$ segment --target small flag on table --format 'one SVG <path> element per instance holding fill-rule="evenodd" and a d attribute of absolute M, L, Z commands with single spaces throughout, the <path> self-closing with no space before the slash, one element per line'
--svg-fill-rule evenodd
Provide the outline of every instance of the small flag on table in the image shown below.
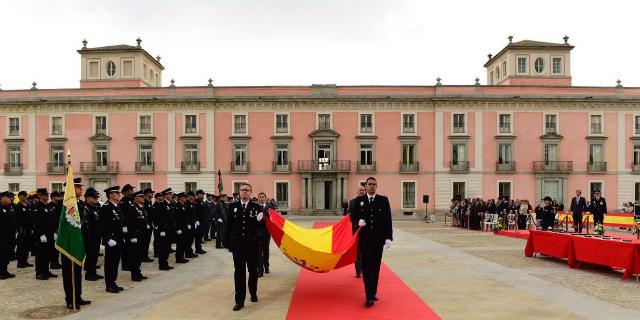
<path fill-rule="evenodd" d="M 58 236 L 55 244 L 55 248 L 76 264 L 82 266 L 85 258 L 85 250 L 81 228 L 81 219 L 77 204 L 77 199 L 75 195 L 73 176 L 73 170 L 70 164 L 67 172 L 66 185 L 62 209 L 59 223 Z"/>

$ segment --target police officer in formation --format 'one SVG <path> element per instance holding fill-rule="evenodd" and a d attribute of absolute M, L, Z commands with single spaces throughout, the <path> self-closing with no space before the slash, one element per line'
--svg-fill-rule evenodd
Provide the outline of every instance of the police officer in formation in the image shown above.
<path fill-rule="evenodd" d="M 359 240 L 359 247 L 362 258 L 362 272 L 365 289 L 366 299 L 365 305 L 369 307 L 373 305 L 378 300 L 377 291 L 383 247 L 386 249 L 390 248 L 393 238 L 392 222 L 390 206 L 388 198 L 382 195 L 376 194 L 377 186 L 377 180 L 373 177 L 368 177 L 365 183 L 366 194 L 356 198 L 353 213 L 358 221 L 358 225 L 362 227 Z"/>
<path fill-rule="evenodd" d="M 600 196 L 600 191 L 595 189 L 594 196 L 591 200 L 589 207 L 590 212 L 593 214 L 594 224 L 604 224 L 604 217 L 607 212 L 607 206 L 605 198 Z"/>
<path fill-rule="evenodd" d="M 539 209 L 539 213 L 541 217 L 541 226 L 542 230 L 546 230 L 553 229 L 555 224 L 555 217 L 556 211 L 552 205 L 552 199 L 548 196 L 543 197 L 543 206 Z"/>
<path fill-rule="evenodd" d="M 125 227 L 121 218 L 122 216 L 118 205 L 120 200 L 120 190 L 119 185 L 105 189 L 104 192 L 108 200 L 100 207 L 100 225 L 99 227 L 102 232 L 102 243 L 105 248 L 104 267 L 106 291 L 112 293 L 118 293 L 124 288 L 117 285 L 118 267 L 124 247 L 124 243 L 123 232 Z"/>
<path fill-rule="evenodd" d="M 100 227 L 101 223 L 100 214 L 100 205 L 98 201 L 100 197 L 99 193 L 93 188 L 87 188 L 87 189 L 84 195 L 85 201 L 82 202 L 83 211 L 82 218 L 82 229 L 86 255 L 84 264 L 85 274 L 85 280 L 90 281 L 95 281 L 105 278 L 97 273 L 97 264 L 100 251 L 101 237 L 102 233 Z M 80 207 L 81 200 L 78 201 Z"/>
<path fill-rule="evenodd" d="M 172 240 L 171 236 L 174 232 L 173 211 L 170 203 L 164 198 L 171 192 L 170 188 L 155 194 L 155 202 L 152 209 L 152 222 L 154 226 L 154 249 L 157 253 L 159 268 L 159 270 L 166 271 L 173 269 L 173 267 L 169 266 L 168 261 Z"/>
<path fill-rule="evenodd" d="M 271 237 L 266 224 L 266 222 L 264 219 L 258 223 L 257 230 L 257 235 L 259 244 L 258 259 L 258 277 L 262 277 L 265 273 L 267 274 L 270 272 L 269 267 L 269 249 L 270 241 Z M 265 192 L 260 192 L 258 195 L 258 203 L 260 206 L 260 210 L 264 215 L 264 216 L 268 217 L 269 211 L 272 207 L 270 203 L 267 202 L 267 198 Z"/>
<path fill-rule="evenodd" d="M 246 269 L 249 273 L 248 284 L 251 302 L 258 302 L 257 290 L 258 272 L 258 252 L 259 245 L 257 237 L 257 231 L 258 225 L 264 216 L 259 205 L 251 201 L 252 187 L 249 183 L 243 183 L 239 186 L 240 190 L 239 201 L 234 202 L 229 205 L 229 214 L 227 222 L 227 228 L 225 245 L 232 252 L 234 265 L 235 301 L 234 311 L 238 311 L 244 307 L 247 286 L 246 275 Z"/>
<path fill-rule="evenodd" d="M 33 232 L 31 212 L 27 198 L 28 194 L 24 191 L 19 191 L 18 196 L 19 202 L 14 205 L 14 209 L 18 231 L 17 240 L 17 248 L 16 255 L 18 268 L 24 268 L 33 267 L 33 265 L 28 262 L 29 251 L 31 251 L 32 246 Z"/>
<path fill-rule="evenodd" d="M 4 280 L 15 277 L 15 275 L 8 272 L 7 268 L 9 263 L 12 248 L 11 247 L 12 239 L 15 239 L 16 227 L 16 218 L 13 205 L 12 205 L 13 193 L 8 191 L 0 193 L 0 280 Z"/>
<path fill-rule="evenodd" d="M 348 211 L 350 214 L 350 220 L 352 224 L 352 234 L 356 233 L 359 227 L 358 223 L 360 218 L 353 214 L 357 198 L 366 194 L 364 183 L 362 183 L 358 189 L 358 196 L 349 201 Z M 356 274 L 356 278 L 360 278 L 362 273 L 362 260 L 359 248 L 357 250 L 356 261 L 354 262 L 354 266 Z"/>
<path fill-rule="evenodd" d="M 132 194 L 133 198 L 133 204 L 125 211 L 127 232 L 125 235 L 128 245 L 126 248 L 129 265 L 129 269 L 132 281 L 138 282 L 148 278 L 142 274 L 140 269 L 142 260 L 147 256 L 143 251 L 145 246 L 145 240 L 148 227 L 146 213 L 146 209 L 144 205 L 144 195 L 143 191 L 138 191 Z"/>

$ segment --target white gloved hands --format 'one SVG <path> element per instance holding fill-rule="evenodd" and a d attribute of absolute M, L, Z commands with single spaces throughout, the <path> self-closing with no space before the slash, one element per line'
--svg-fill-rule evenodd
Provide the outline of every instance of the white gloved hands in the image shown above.
<path fill-rule="evenodd" d="M 361 219 L 360 219 L 358 223 L 358 226 L 362 227 L 366 226 L 366 224 L 365 220 Z"/>
<path fill-rule="evenodd" d="M 167 234 L 163 231 L 161 231 L 160 234 L 161 237 L 165 237 L 166 235 Z"/>
<path fill-rule="evenodd" d="M 176 233 L 177 235 L 181 235 L 182 234 L 182 230 L 177 230 Z"/>
<path fill-rule="evenodd" d="M 132 238 L 130 241 L 130 242 L 135 244 L 136 242 L 137 244 L 137 238 Z"/>
<path fill-rule="evenodd" d="M 110 239 L 110 241 L 109 239 L 107 243 L 110 247 L 114 247 L 116 244 L 116 242 L 114 240 Z"/>
<path fill-rule="evenodd" d="M 258 222 L 259 222 L 263 219 L 264 215 L 261 211 L 256 217 Z"/>
<path fill-rule="evenodd" d="M 128 229 L 125 225 L 122 229 L 123 234 L 124 233 L 128 233 Z"/>
<path fill-rule="evenodd" d="M 46 243 L 47 241 L 47 239 L 45 235 L 41 235 L 40 240 L 42 243 Z"/>
<path fill-rule="evenodd" d="M 190 230 L 191 230 L 191 225 L 189 225 L 191 224 L 187 225 L 187 229 Z"/>
<path fill-rule="evenodd" d="M 54 241 L 56 241 L 58 237 L 57 233 L 54 233 Z"/>
<path fill-rule="evenodd" d="M 200 224 L 198 220 L 197 222 L 196 220 L 195 225 L 196 228 L 199 227 Z"/>
<path fill-rule="evenodd" d="M 220 217 L 217 221 L 220 223 L 224 222 L 223 221 Z"/>
<path fill-rule="evenodd" d="M 387 239 L 385 240 L 384 249 L 389 249 L 391 247 L 392 243 L 393 242 L 389 239 Z"/>
<path fill-rule="evenodd" d="M 147 228 L 148 230 L 151 229 L 150 225 L 147 225 Z"/>

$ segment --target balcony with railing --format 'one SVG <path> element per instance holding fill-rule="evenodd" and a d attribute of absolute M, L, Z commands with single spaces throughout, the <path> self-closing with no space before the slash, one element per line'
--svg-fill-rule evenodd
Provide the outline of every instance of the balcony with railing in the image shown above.
<path fill-rule="evenodd" d="M 181 172 L 184 173 L 200 173 L 200 162 L 198 161 L 181 161 Z"/>
<path fill-rule="evenodd" d="M 402 173 L 414 173 L 419 171 L 419 162 L 417 161 L 413 162 L 400 162 L 399 165 L 399 171 Z"/>
<path fill-rule="evenodd" d="M 231 162 L 231 172 L 236 173 L 248 173 L 250 170 L 250 162 L 246 162 L 242 163 Z"/>
<path fill-rule="evenodd" d="M 497 161 L 496 164 L 496 172 L 508 173 L 515 172 L 516 168 L 516 165 L 515 161 Z"/>
<path fill-rule="evenodd" d="M 454 125 L 452 129 L 452 132 L 455 133 L 465 133 L 465 129 L 464 125 Z"/>
<path fill-rule="evenodd" d="M 632 162 L 631 167 L 633 173 L 640 173 L 640 162 Z"/>
<path fill-rule="evenodd" d="M 291 163 L 290 161 L 286 161 L 282 162 L 274 161 L 272 163 L 272 172 L 277 173 L 287 173 L 291 172 Z"/>
<path fill-rule="evenodd" d="M 592 173 L 603 173 L 607 171 L 607 162 L 587 162 L 587 172 Z"/>
<path fill-rule="evenodd" d="M 298 171 L 301 172 L 349 172 L 351 169 L 349 160 L 332 160 L 328 161 L 308 160 L 299 160 L 298 165 Z"/>
<path fill-rule="evenodd" d="M 600 123 L 591 123 L 591 129 L 590 133 L 593 134 L 602 134 L 602 127 Z"/>
<path fill-rule="evenodd" d="M 119 162 L 80 162 L 80 173 L 95 173 L 114 174 L 118 172 Z"/>
<path fill-rule="evenodd" d="M 469 161 L 450 161 L 449 164 L 451 173 L 465 173 L 469 172 Z"/>
<path fill-rule="evenodd" d="M 66 172 L 66 165 L 63 163 L 47 163 L 47 173 L 50 174 L 65 174 Z"/>
<path fill-rule="evenodd" d="M 374 161 L 368 161 L 362 162 L 364 161 L 358 161 L 357 164 L 357 172 L 362 173 L 372 173 L 376 172 L 376 162 Z"/>
<path fill-rule="evenodd" d="M 511 129 L 510 125 L 506 124 L 508 125 L 500 125 L 499 128 L 499 133 L 504 134 L 506 134 L 511 133 Z"/>
<path fill-rule="evenodd" d="M 136 162 L 135 165 L 135 169 L 136 173 L 153 173 L 155 170 L 155 162 Z"/>
<path fill-rule="evenodd" d="M 533 171 L 537 173 L 567 173 L 573 170 L 573 161 L 533 161 Z"/>
<path fill-rule="evenodd" d="M 21 163 L 5 163 L 4 166 L 4 174 L 7 175 L 22 175 L 23 173 L 23 164 Z"/>

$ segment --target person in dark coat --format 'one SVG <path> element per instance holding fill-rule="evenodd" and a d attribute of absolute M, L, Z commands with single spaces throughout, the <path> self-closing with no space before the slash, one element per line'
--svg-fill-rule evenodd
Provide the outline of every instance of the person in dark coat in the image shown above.
<path fill-rule="evenodd" d="M 123 226 L 123 238 L 122 249 L 120 253 L 121 261 L 121 269 L 124 271 L 128 271 L 129 264 L 128 259 L 128 254 L 130 250 L 128 248 L 129 244 L 128 239 L 129 239 L 128 235 L 127 218 L 126 213 L 128 209 L 133 203 L 133 199 L 132 195 L 135 187 L 127 183 L 121 190 L 121 198 L 118 204 L 120 219 Z"/>
<path fill-rule="evenodd" d="M 36 258 L 35 262 L 36 268 L 36 279 L 41 280 L 47 280 L 51 277 L 59 277 L 51 272 L 50 271 L 49 266 L 51 251 L 55 241 L 55 230 L 52 224 L 52 207 L 48 206 L 49 194 L 46 188 L 37 189 L 37 196 L 34 200 L 34 204 L 32 207 L 32 212 L 34 231 L 34 236 L 36 240 Z"/>
<path fill-rule="evenodd" d="M 570 211 L 572 215 L 574 227 L 574 231 L 578 233 L 582 233 L 582 218 L 583 212 L 587 210 L 587 203 L 585 198 L 581 196 L 581 191 L 576 189 L 576 196 L 572 198 L 570 207 Z"/>
<path fill-rule="evenodd" d="M 150 188 L 143 189 L 144 197 L 145 216 L 146 228 L 144 232 L 142 248 L 143 255 L 141 261 L 147 263 L 155 261 L 151 258 L 150 258 L 148 253 L 151 242 L 152 235 L 153 231 L 152 224 L 152 220 L 151 216 L 153 211 L 152 208 L 152 199 L 154 195 L 154 191 Z"/>
<path fill-rule="evenodd" d="M 15 239 L 16 229 L 16 219 L 13 206 L 12 205 L 12 200 L 14 196 L 12 192 L 7 191 L 0 193 L 0 280 L 4 280 L 15 277 L 15 275 L 8 272 L 8 267 L 11 251 L 11 240 Z"/>
<path fill-rule="evenodd" d="M 97 274 L 97 264 L 100 251 L 101 236 L 102 234 L 99 227 L 101 223 L 100 220 L 100 207 L 98 200 L 100 196 L 97 190 L 93 188 L 88 188 L 84 194 L 85 200 L 83 205 L 84 211 L 82 225 L 83 236 L 85 243 L 86 258 L 84 263 L 85 275 L 85 280 L 90 281 L 95 281 L 105 278 L 102 276 Z"/>
<path fill-rule="evenodd" d="M 109 200 L 100 207 L 100 225 L 99 227 L 102 232 L 102 241 L 105 248 L 104 265 L 106 291 L 112 293 L 118 293 L 124 289 L 116 284 L 118 273 L 118 267 L 121 258 L 120 256 L 124 246 L 122 216 L 119 205 L 120 196 L 119 185 L 105 189 L 104 192 Z"/>
<path fill-rule="evenodd" d="M 187 232 L 189 224 L 187 209 L 187 199 L 185 193 L 177 193 L 177 202 L 175 206 L 174 217 L 176 237 L 176 242 L 175 263 L 186 263 L 190 261 L 185 258 L 187 248 L 186 248 L 188 241 L 187 236 Z"/>
<path fill-rule="evenodd" d="M 552 205 L 552 200 L 549 196 L 543 197 L 543 205 L 538 209 L 541 219 L 541 229 L 546 230 L 553 229 L 555 222 L 555 210 Z"/>
<path fill-rule="evenodd" d="M 14 209 L 18 231 L 17 240 L 17 248 L 16 252 L 17 262 L 17 267 L 22 268 L 33 267 L 34 265 L 28 262 L 29 251 L 32 246 L 31 244 L 33 237 L 33 230 L 31 212 L 27 198 L 28 194 L 24 191 L 19 191 L 18 196 L 19 202 L 14 205 Z"/>
<path fill-rule="evenodd" d="M 247 284 L 246 277 L 247 269 L 249 274 L 248 283 L 248 287 L 252 302 L 258 302 L 257 290 L 258 274 L 258 249 L 259 245 L 257 237 L 257 231 L 258 225 L 264 216 L 259 205 L 251 200 L 252 186 L 247 183 L 243 183 L 239 186 L 240 190 L 240 200 L 229 204 L 229 213 L 225 243 L 226 247 L 233 253 L 234 269 L 235 299 L 235 305 L 232 310 L 237 311 L 243 308 L 246 295 Z"/>
<path fill-rule="evenodd" d="M 147 231 L 146 210 L 144 206 L 144 195 L 143 191 L 138 191 L 133 194 L 133 204 L 128 208 L 126 213 L 128 233 L 126 235 L 129 244 L 127 256 L 129 264 L 129 269 L 132 281 L 139 282 L 148 278 L 141 273 L 141 263 L 146 255 L 144 251 L 144 240 Z"/>
<path fill-rule="evenodd" d="M 172 191 L 170 188 L 154 195 L 156 200 L 153 206 L 153 216 L 154 220 L 153 223 L 155 227 L 155 237 L 157 237 L 154 247 L 157 251 L 159 270 L 166 271 L 173 269 L 168 263 L 168 257 L 170 252 L 171 242 L 171 235 L 174 231 L 173 215 L 171 206 L 169 204 L 165 199 L 165 195 Z"/>
<path fill-rule="evenodd" d="M 607 212 L 607 208 L 606 199 L 600 196 L 600 191 L 595 189 L 594 196 L 591 200 L 589 207 L 589 211 L 593 214 L 594 224 L 604 224 L 604 217 Z"/>
<path fill-rule="evenodd" d="M 258 277 L 262 277 L 266 273 L 270 273 L 269 264 L 269 248 L 271 236 L 267 227 L 265 219 L 264 219 L 258 223 L 257 230 L 257 235 L 259 244 L 258 263 Z M 260 192 L 258 195 L 258 203 L 261 207 L 261 211 L 265 217 L 269 218 L 269 210 L 272 209 L 271 205 L 267 202 L 267 198 L 265 192 Z"/>
<path fill-rule="evenodd" d="M 62 208 L 62 202 L 64 193 L 58 192 L 51 192 L 51 200 L 48 205 L 49 211 L 49 219 L 50 228 L 52 228 L 54 235 L 54 241 L 51 245 L 51 251 L 49 259 L 50 268 L 55 270 L 63 268 L 62 267 L 59 260 L 60 254 L 58 250 L 56 250 L 54 245 L 57 238 L 59 224 Z"/>
<path fill-rule="evenodd" d="M 365 305 L 370 307 L 378 300 L 377 291 L 381 261 L 383 248 L 388 249 L 391 247 L 393 239 L 392 220 L 390 206 L 388 198 L 382 195 L 376 194 L 377 186 L 377 181 L 373 176 L 366 179 L 366 194 L 357 198 L 354 208 L 354 213 L 357 217 L 359 226 L 363 227 L 361 231 L 359 241 L 362 258 L 362 268 L 366 299 Z"/>

